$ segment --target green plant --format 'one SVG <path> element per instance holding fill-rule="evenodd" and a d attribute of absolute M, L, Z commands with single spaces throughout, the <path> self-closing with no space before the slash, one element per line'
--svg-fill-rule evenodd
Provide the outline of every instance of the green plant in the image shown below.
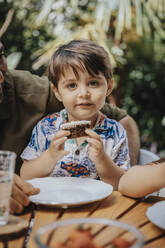
<path fill-rule="evenodd" d="M 140 129 L 141 135 L 142 146 L 143 146 L 156 152 L 161 152 L 160 155 L 164 157 L 165 147 L 165 113 L 164 106 L 165 84 L 165 51 L 158 60 L 158 56 L 157 51 L 154 51 L 154 46 L 153 42 L 147 40 L 142 40 L 141 42 L 129 44 L 129 49 L 127 53 L 127 63 L 124 68 L 125 72 L 125 82 L 124 93 L 123 106 L 126 108 L 130 115 L 134 117 L 138 124 Z"/>

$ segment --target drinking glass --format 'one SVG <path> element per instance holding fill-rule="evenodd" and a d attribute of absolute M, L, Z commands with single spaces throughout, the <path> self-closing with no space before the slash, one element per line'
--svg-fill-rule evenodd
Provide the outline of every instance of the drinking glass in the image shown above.
<path fill-rule="evenodd" d="M 0 151 L 0 226 L 5 225 L 8 221 L 10 206 L 10 199 L 12 188 L 12 184 L 13 180 L 14 172 L 15 165 L 16 155 L 14 152 L 8 151 Z"/>

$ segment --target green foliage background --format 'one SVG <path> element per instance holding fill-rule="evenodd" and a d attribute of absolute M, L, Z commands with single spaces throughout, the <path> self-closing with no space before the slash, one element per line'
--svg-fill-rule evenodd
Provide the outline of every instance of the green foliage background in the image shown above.
<path fill-rule="evenodd" d="M 165 6 L 165 0 L 159 0 L 159 6 L 152 0 L 139 0 L 139 6 L 132 5 L 134 1 L 128 0 L 124 2 L 128 4 L 125 7 L 122 0 L 67 0 L 21 0 L 0 0 L 0 30 L 6 19 L 9 10 L 14 8 L 14 15 L 10 24 L 6 32 L 2 35 L 1 39 L 6 48 L 7 54 L 19 53 L 22 56 L 15 63 L 17 69 L 25 69 L 40 75 L 44 73 L 51 54 L 57 45 L 70 39 L 79 38 L 86 38 L 95 40 L 109 51 L 111 58 L 115 60 L 116 66 L 113 60 L 114 70 L 114 75 L 116 83 L 114 93 L 118 105 L 127 109 L 128 113 L 136 120 L 140 130 L 142 146 L 159 154 L 161 157 L 165 157 L 165 109 L 164 105 L 165 89 L 165 51 L 164 47 L 165 39 L 165 32 L 164 28 L 165 18 L 165 9 L 161 6 Z M 117 1 L 120 5 L 120 8 L 116 5 Z M 138 20 L 134 16 L 140 15 Z M 139 10 L 143 11 L 141 17 Z M 135 25 L 135 19 L 138 24 L 138 26 Z M 125 15 L 126 21 L 122 19 Z M 132 17 L 130 14 L 132 10 Z"/>
<path fill-rule="evenodd" d="M 164 105 L 165 87 L 165 58 L 163 52 L 160 57 L 161 58 L 157 58 L 156 50 L 154 53 L 153 44 L 151 41 L 141 40 L 141 42 L 129 44 L 129 50 L 127 54 L 127 62 L 124 67 L 125 73 L 125 88 L 123 101 L 123 105 L 127 110 L 130 115 L 134 117 L 140 128 L 141 134 L 141 138 L 142 146 L 151 149 L 151 148 L 155 151 L 159 151 L 161 157 L 164 157 L 165 141 L 165 109 Z"/>

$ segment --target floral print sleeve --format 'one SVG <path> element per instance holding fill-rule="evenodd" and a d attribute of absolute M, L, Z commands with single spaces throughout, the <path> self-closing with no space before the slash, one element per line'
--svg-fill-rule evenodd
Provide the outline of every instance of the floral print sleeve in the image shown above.
<path fill-rule="evenodd" d="M 126 169 L 130 168 L 130 159 L 129 155 L 128 142 L 126 132 L 124 128 L 118 122 L 118 128 L 119 138 L 120 136 L 119 142 L 115 145 L 114 145 L 112 154 L 114 162 L 118 165 L 122 167 L 123 169 L 128 170 Z"/>
<path fill-rule="evenodd" d="M 61 114 L 57 113 L 53 113 L 44 117 L 41 121 L 39 121 L 37 125 L 34 127 L 31 138 L 29 143 L 21 155 L 21 158 L 25 160 L 30 160 L 34 159 L 38 157 L 45 151 L 49 148 L 51 141 L 54 135 L 59 129 L 60 124 L 61 122 L 61 118 L 58 116 Z"/>
<path fill-rule="evenodd" d="M 47 139 L 45 135 L 45 131 L 43 125 L 42 126 L 42 121 L 39 121 L 37 125 L 34 128 L 32 132 L 32 135 L 29 143 L 21 155 L 21 158 L 25 160 L 30 160 L 34 159 L 38 157 L 44 152 L 46 147 L 48 148 L 49 144 L 48 145 Z"/>

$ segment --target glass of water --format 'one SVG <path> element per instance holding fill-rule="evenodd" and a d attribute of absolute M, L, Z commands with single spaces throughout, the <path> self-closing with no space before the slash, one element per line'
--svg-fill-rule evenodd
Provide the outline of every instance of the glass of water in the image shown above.
<path fill-rule="evenodd" d="M 15 165 L 16 155 L 14 152 L 8 151 L 0 151 L 0 226 L 5 225 L 8 221 L 9 212 L 10 208 L 10 199 L 12 188 L 12 184 L 13 180 L 14 172 Z"/>

